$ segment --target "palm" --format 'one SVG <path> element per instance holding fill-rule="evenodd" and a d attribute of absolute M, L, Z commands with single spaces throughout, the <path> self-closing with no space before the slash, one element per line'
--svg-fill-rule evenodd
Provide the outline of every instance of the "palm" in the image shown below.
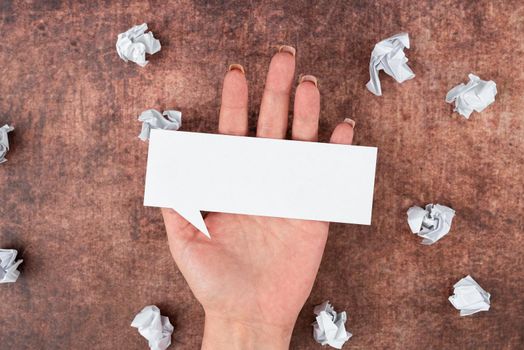
<path fill-rule="evenodd" d="M 225 309 L 234 311 L 239 319 L 252 320 L 254 315 L 263 323 L 272 323 L 276 325 L 293 325 L 297 313 L 309 294 L 315 278 L 327 237 L 329 223 L 229 214 L 213 213 L 206 216 L 206 224 L 214 236 L 209 240 L 191 226 L 186 226 L 186 230 L 190 230 L 187 241 L 183 244 L 173 247 L 173 256 L 196 296 L 208 313 L 220 313 Z M 287 291 L 277 298 L 275 296 L 283 290 Z"/>
<path fill-rule="evenodd" d="M 231 314 L 241 323 L 257 322 L 272 326 L 292 329 L 294 322 L 312 287 L 325 245 L 329 224 L 321 222 L 217 213 L 208 214 L 205 220 L 212 239 L 206 237 L 173 210 L 162 209 L 172 255 L 196 297 L 202 304 L 206 312 L 206 317 L 212 315 L 219 318 L 225 310 L 235 310 Z M 284 138 L 286 134 L 291 86 L 293 81 L 295 62 L 294 48 L 284 47 L 272 59 L 260 108 L 256 137 Z M 233 68 L 225 76 L 219 122 L 219 133 L 233 135 L 248 135 L 248 102 L 247 83 L 243 69 Z M 320 96 L 315 77 L 307 76 L 302 79 L 296 90 L 292 131 L 292 139 L 316 142 L 320 110 Z M 353 130 L 351 123 L 340 123 L 335 129 L 331 138 L 332 143 L 352 144 Z"/>

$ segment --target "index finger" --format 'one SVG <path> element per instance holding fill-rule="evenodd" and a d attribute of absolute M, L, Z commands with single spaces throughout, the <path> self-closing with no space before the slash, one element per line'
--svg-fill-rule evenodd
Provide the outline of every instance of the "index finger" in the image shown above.
<path fill-rule="evenodd" d="M 219 133 L 231 135 L 244 136 L 248 134 L 248 87 L 244 68 L 239 64 L 231 64 L 224 79 L 219 119 L 218 129 Z"/>

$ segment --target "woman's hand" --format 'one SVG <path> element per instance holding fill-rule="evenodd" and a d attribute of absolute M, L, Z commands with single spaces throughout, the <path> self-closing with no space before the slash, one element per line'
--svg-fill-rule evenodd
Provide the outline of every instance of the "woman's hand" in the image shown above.
<path fill-rule="evenodd" d="M 172 255 L 194 294 L 205 310 L 205 329 L 202 349 L 287 349 L 295 321 L 311 290 L 318 270 L 328 234 L 329 223 L 323 222 L 218 213 L 209 213 L 204 220 L 212 236 L 211 240 L 207 238 L 172 209 L 162 209 Z M 294 80 L 295 62 L 295 48 L 283 45 L 271 60 L 261 104 L 256 137 L 282 139 L 286 136 L 291 88 Z M 239 65 L 231 65 L 224 81 L 218 131 L 222 134 L 246 136 L 248 132 L 248 88 L 243 68 Z M 292 134 L 293 140 L 317 141 L 320 109 L 320 94 L 314 76 L 303 76 L 296 90 Z M 332 143 L 351 144 L 353 135 L 353 124 L 350 119 L 336 127 L 331 138 Z"/>

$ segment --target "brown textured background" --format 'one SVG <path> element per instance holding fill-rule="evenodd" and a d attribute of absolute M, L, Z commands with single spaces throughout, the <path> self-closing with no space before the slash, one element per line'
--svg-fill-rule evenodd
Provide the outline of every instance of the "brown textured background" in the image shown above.
<path fill-rule="evenodd" d="M 322 94 L 321 141 L 326 141 L 337 122 L 348 116 L 357 120 L 355 143 L 379 147 L 373 220 L 371 227 L 334 224 L 314 289 L 299 318 L 292 341 L 291 349 L 320 349 L 311 336 L 312 306 L 326 299 L 349 314 L 348 328 L 354 335 L 346 349 L 523 349 L 524 241 L 523 203 L 524 121 L 524 3 L 516 1 L 330 1 L 273 3 L 214 1 L 177 2 L 153 1 L 5 1 L 1 2 L 0 87 L 0 124 L 14 124 L 8 161 L 0 166 L 0 247 L 19 249 L 23 261 L 21 277 L 16 284 L 0 285 L 0 349 L 147 349 L 146 341 L 128 324 L 144 305 L 156 303 L 175 325 L 172 349 L 197 349 L 200 344 L 204 315 L 170 256 L 159 210 L 142 206 L 147 145 L 136 139 L 141 125 L 135 119 L 146 108 L 175 108 L 184 112 L 184 131 L 216 132 L 222 79 L 228 64 L 236 62 L 245 65 L 250 83 L 250 126 L 254 127 L 267 66 L 276 45 L 284 43 L 297 47 L 297 72 L 318 75 Z M 417 78 L 400 85 L 382 74 L 384 96 L 377 98 L 365 89 L 370 52 L 376 42 L 402 30 L 410 33 L 412 48 L 406 52 Z M 458 212 L 450 234 L 433 246 L 424 246 L 408 230 L 405 214 L 408 207 L 432 202 L 450 205 Z M 447 90 L 466 79 L 470 71 L 496 82 L 499 92 L 495 103 L 482 113 L 465 120 L 443 101 Z M 145 21 L 164 46 L 145 69 L 120 60 L 114 48 L 117 34 Z M 447 300 L 454 283 L 469 273 L 492 295 L 492 310 L 463 319 Z"/>

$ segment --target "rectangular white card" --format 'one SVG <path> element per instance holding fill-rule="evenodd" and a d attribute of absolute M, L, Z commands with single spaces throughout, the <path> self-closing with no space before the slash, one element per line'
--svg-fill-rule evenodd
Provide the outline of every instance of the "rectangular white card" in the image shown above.
<path fill-rule="evenodd" d="M 220 212 L 370 225 L 371 219 L 377 148 L 369 147 L 224 135 L 162 130 L 151 130 L 144 199 L 144 206 L 173 208 L 202 232 L 209 234 L 199 211 Z"/>

